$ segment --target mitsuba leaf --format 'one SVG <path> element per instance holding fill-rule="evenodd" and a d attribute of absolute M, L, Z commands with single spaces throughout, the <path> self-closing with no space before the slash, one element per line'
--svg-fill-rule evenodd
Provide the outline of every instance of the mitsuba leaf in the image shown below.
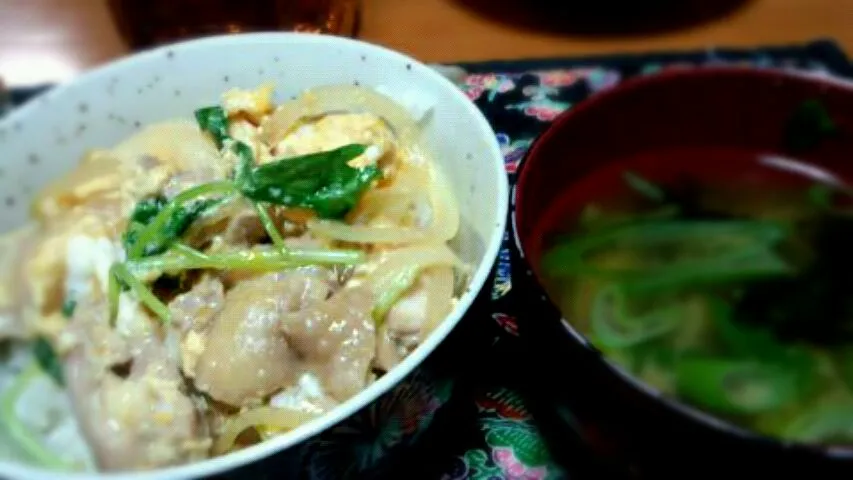
<path fill-rule="evenodd" d="M 308 208 L 314 210 L 320 218 L 341 218 L 356 204 L 361 195 L 373 182 L 381 177 L 381 171 L 375 164 L 357 168 L 351 166 L 347 163 L 366 152 L 366 145 L 351 144 L 333 150 L 280 160 L 256 167 L 238 186 L 243 194 L 254 201 L 286 206 Z"/>
<path fill-rule="evenodd" d="M 253 168 L 255 168 L 254 156 L 251 147 L 240 141 L 234 141 L 230 147 L 238 159 L 234 174 L 234 181 L 238 186 L 247 184 L 250 180 Z"/>
<path fill-rule="evenodd" d="M 203 199 L 186 204 L 175 210 L 157 236 L 154 241 L 145 246 L 143 257 L 163 253 L 176 240 L 180 238 L 183 234 L 195 220 L 207 211 L 220 203 L 219 199 Z M 139 233 L 164 209 L 168 202 L 160 196 L 152 199 L 142 200 L 134 209 L 128 228 L 123 237 L 123 245 L 126 251 L 132 251 L 138 240 Z"/>
<path fill-rule="evenodd" d="M 33 344 L 33 354 L 40 368 L 56 382 L 60 386 L 64 385 L 64 377 L 60 359 L 49 342 L 42 337 L 38 337 Z"/>
<path fill-rule="evenodd" d="M 129 252 L 137 241 L 139 232 L 155 218 L 165 206 L 167 202 L 165 198 L 161 196 L 157 196 L 144 199 L 137 203 L 130 217 L 128 227 L 122 238 L 125 250 Z"/>
<path fill-rule="evenodd" d="M 76 300 L 72 298 L 66 298 L 62 305 L 61 310 L 63 317 L 68 318 L 72 317 L 76 308 L 77 304 Z"/>
<path fill-rule="evenodd" d="M 211 134 L 218 148 L 222 148 L 224 140 L 228 138 L 228 116 L 222 107 L 216 106 L 212 106 L 199 109 L 195 111 L 195 117 L 199 126 L 202 130 Z"/>

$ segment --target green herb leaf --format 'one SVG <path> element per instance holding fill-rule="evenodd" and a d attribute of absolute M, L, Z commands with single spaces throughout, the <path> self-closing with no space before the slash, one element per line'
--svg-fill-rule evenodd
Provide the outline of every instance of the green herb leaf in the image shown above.
<path fill-rule="evenodd" d="M 784 135 L 784 144 L 789 151 L 801 152 L 815 147 L 825 139 L 837 134 L 837 127 L 824 105 L 819 100 L 813 99 L 804 102 L 795 110 L 786 125 Z"/>
<path fill-rule="evenodd" d="M 28 423 L 23 422 L 17 411 L 23 395 L 29 387 L 31 382 L 45 375 L 37 363 L 33 362 L 23 371 L 17 375 L 11 383 L 0 395 L 0 422 L 3 426 L 4 434 L 18 446 L 27 457 L 36 464 L 52 469 L 61 470 L 74 470 L 77 466 L 55 451 L 45 447 L 42 434 L 34 431 Z"/>
<path fill-rule="evenodd" d="M 211 255 L 195 250 L 177 242 L 172 251 L 165 254 L 127 262 L 128 272 L 133 275 L 143 274 L 151 271 L 172 272 L 195 269 L 239 270 L 250 271 L 272 271 L 295 267 L 313 265 L 356 265 L 364 262 L 364 253 L 358 250 L 334 250 L 328 249 L 306 250 L 259 250 L 237 251 Z"/>
<path fill-rule="evenodd" d="M 594 299 L 590 322 L 597 341 L 603 346 L 609 349 L 624 348 L 630 347 L 643 343 L 672 331 L 686 318 L 684 306 L 680 303 L 652 309 L 638 314 L 632 314 L 629 310 L 624 292 L 619 285 L 611 285 L 602 289 Z"/>
<path fill-rule="evenodd" d="M 834 204 L 835 189 L 825 184 L 816 184 L 809 188 L 807 194 L 809 202 L 815 207 L 821 210 L 830 210 Z"/>
<path fill-rule="evenodd" d="M 757 358 L 774 361 L 784 357 L 786 350 L 769 330 L 753 325 L 737 322 L 735 309 L 727 302 L 721 298 L 711 297 L 709 301 L 709 312 L 717 330 L 717 335 L 726 349 L 736 356 Z"/>
<path fill-rule="evenodd" d="M 164 227 L 161 242 L 158 248 L 147 247 L 146 255 L 164 252 L 175 240 L 179 239 L 195 220 L 201 216 L 206 212 L 219 204 L 219 199 L 204 199 L 189 203 L 177 209 L 172 215 Z"/>
<path fill-rule="evenodd" d="M 736 313 L 734 307 L 720 297 L 710 297 L 709 302 L 709 312 L 716 329 L 716 334 L 721 343 L 733 357 L 748 360 L 753 360 L 772 365 L 785 367 L 791 373 L 796 374 L 797 388 L 799 392 L 807 392 L 814 386 L 816 365 L 815 357 L 806 349 L 799 345 L 794 345 L 780 341 L 770 329 L 757 325 L 752 325 L 736 319 Z"/>
<path fill-rule="evenodd" d="M 216 106 L 212 106 L 199 109 L 195 113 L 195 117 L 201 129 L 211 134 L 218 148 L 222 148 L 224 140 L 228 138 L 228 118 L 223 108 Z"/>
<path fill-rule="evenodd" d="M 238 158 L 238 162 L 235 168 L 234 180 L 236 185 L 239 187 L 245 185 L 251 181 L 251 177 L 252 171 L 255 166 L 255 162 L 253 153 L 251 147 L 240 141 L 234 141 L 231 145 L 231 149 Z"/>
<path fill-rule="evenodd" d="M 853 322 L 847 312 L 853 311 L 853 300 L 848 293 L 848 287 L 853 279 L 853 254 L 849 247 L 849 240 L 853 234 L 853 218 L 841 215 L 820 215 L 810 223 L 808 233 L 802 232 L 800 241 L 807 241 L 810 250 L 816 254 L 798 261 L 797 275 L 777 278 L 767 278 L 749 285 L 733 304 L 737 321 L 771 329 L 778 338 L 822 345 L 837 345 L 849 342 L 853 339 Z"/>
<path fill-rule="evenodd" d="M 130 217 L 130 222 L 137 222 L 143 224 L 149 224 L 157 214 L 159 214 L 168 202 L 165 197 L 159 195 L 157 196 L 144 199 L 137 203 Z"/>
<path fill-rule="evenodd" d="M 122 237 L 123 245 L 126 251 L 130 252 L 137 241 L 139 234 L 163 209 L 168 202 L 162 195 L 141 200 L 134 208 L 129 220 L 128 228 Z"/>
<path fill-rule="evenodd" d="M 71 318 L 73 315 L 77 305 L 77 301 L 71 298 L 67 298 L 63 303 L 61 309 L 62 316 L 66 318 Z"/>
<path fill-rule="evenodd" d="M 123 237 L 123 243 L 129 258 L 134 259 L 161 253 L 170 247 L 190 226 L 197 218 L 219 206 L 225 200 L 217 198 L 194 199 L 207 194 L 217 194 L 226 193 L 233 188 L 229 182 L 200 185 L 181 193 L 172 201 L 164 205 L 152 204 L 147 200 L 145 205 L 137 205 L 127 231 Z"/>
<path fill-rule="evenodd" d="M 382 324 L 386 315 L 391 309 L 403 296 L 412 286 L 417 280 L 421 269 L 419 265 L 413 265 L 407 267 L 396 273 L 392 288 L 379 292 L 372 312 L 376 327 L 379 328 Z"/>
<path fill-rule="evenodd" d="M 244 195 L 256 202 L 264 202 L 280 205 L 310 208 L 322 218 L 341 218 L 356 204 L 361 195 L 371 184 L 381 176 L 381 172 L 377 166 L 372 165 L 361 168 L 353 168 L 347 163 L 365 152 L 367 146 L 352 144 L 329 151 L 280 160 L 254 168 L 246 180 L 239 186 Z"/>
<path fill-rule="evenodd" d="M 160 318 L 164 324 L 169 324 L 171 317 L 171 313 L 167 305 L 158 299 L 151 290 L 146 287 L 143 283 L 130 272 L 127 265 L 122 263 L 113 264 L 109 274 L 115 279 L 115 284 L 126 286 L 133 291 L 139 301 Z M 118 303 L 119 299 L 115 288 L 111 286 L 109 294 L 110 308 L 110 321 L 114 320 L 118 312 Z"/>
<path fill-rule="evenodd" d="M 632 171 L 625 171 L 623 174 L 623 178 L 626 184 L 632 189 L 639 194 L 654 202 L 660 203 L 666 201 L 666 193 L 662 188 Z"/>
<path fill-rule="evenodd" d="M 773 250 L 789 233 L 783 225 L 768 221 L 678 221 L 663 220 L 646 223 L 630 224 L 575 238 L 555 246 L 544 255 L 541 264 L 545 275 L 554 278 L 573 276 L 592 276 L 614 280 L 633 293 L 657 291 L 690 285 L 720 283 L 753 278 L 787 276 L 792 268 Z M 631 259 L 616 267 L 602 265 L 597 259 L 612 252 L 620 252 Z M 663 253 L 668 260 L 661 261 Z"/>
<path fill-rule="evenodd" d="M 51 344 L 43 337 L 38 337 L 33 344 L 33 354 L 40 368 L 53 379 L 60 386 L 64 386 L 64 376 L 60 360 L 58 356 L 55 352 Z"/>
<path fill-rule="evenodd" d="M 215 199 L 206 199 L 193 202 L 178 208 L 171 214 L 155 240 L 145 245 L 140 256 L 143 257 L 158 254 L 164 251 L 187 230 L 194 220 L 217 203 Z M 139 234 L 146 225 L 132 222 L 124 237 L 124 244 L 127 251 L 133 251 L 139 239 Z M 131 258 L 139 258 L 134 254 Z"/>
<path fill-rule="evenodd" d="M 853 409 L 850 405 L 838 403 L 832 403 L 818 406 L 814 408 L 808 409 L 796 417 L 786 426 L 783 436 L 788 439 L 801 442 L 814 443 L 829 443 L 840 444 L 849 443 L 853 438 Z"/>
<path fill-rule="evenodd" d="M 266 206 L 259 203 L 255 203 L 254 206 L 260 220 L 271 241 L 276 248 L 283 251 L 287 249 L 284 239 L 274 221 L 267 210 Z"/>
<path fill-rule="evenodd" d="M 676 366 L 677 387 L 680 395 L 691 401 L 721 413 L 732 414 L 754 414 L 774 410 L 798 400 L 797 376 L 789 370 L 777 365 L 745 360 L 735 360 L 724 358 L 694 356 L 681 359 Z"/>

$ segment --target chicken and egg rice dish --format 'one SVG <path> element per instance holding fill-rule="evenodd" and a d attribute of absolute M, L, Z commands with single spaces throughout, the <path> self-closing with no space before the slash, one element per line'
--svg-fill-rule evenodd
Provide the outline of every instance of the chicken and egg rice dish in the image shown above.
<path fill-rule="evenodd" d="M 287 431 L 321 415 L 350 398 L 401 361 L 451 312 L 468 270 L 447 244 L 459 232 L 459 212 L 448 183 L 420 142 L 418 118 L 374 89 L 349 86 L 320 86 L 276 107 L 272 102 L 272 84 L 253 90 L 229 90 L 218 105 L 196 110 L 194 120 L 177 120 L 151 125 L 111 149 L 89 151 L 74 170 L 42 190 L 33 201 L 31 222 L 0 237 L 0 457 L 56 469 L 102 471 L 143 470 L 188 463 L 239 449 Z"/>

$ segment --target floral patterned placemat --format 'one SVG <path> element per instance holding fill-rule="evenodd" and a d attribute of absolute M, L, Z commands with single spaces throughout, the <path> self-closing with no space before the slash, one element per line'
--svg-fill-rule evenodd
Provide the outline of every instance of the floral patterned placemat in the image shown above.
<path fill-rule="evenodd" d="M 514 285 L 527 280 L 517 275 L 511 232 L 507 232 L 490 284 L 454 332 L 417 372 L 374 404 L 314 440 L 275 457 L 220 477 L 224 480 L 288 478 L 327 479 L 360 478 L 472 480 L 524 479 L 537 480 L 572 478 L 615 478 L 615 474 L 589 458 L 582 442 L 549 444 L 541 433 L 548 426 L 537 424 L 530 409 L 537 399 L 528 397 L 524 386 L 531 369 L 548 368 L 528 363 L 525 344 L 519 336 L 518 321 L 536 321 L 519 315 L 524 310 L 510 294 Z M 742 50 L 710 50 L 697 52 L 562 59 L 485 62 L 438 68 L 454 79 L 491 121 L 501 146 L 509 179 L 513 185 L 520 161 L 535 138 L 557 115 L 596 93 L 612 87 L 627 78 L 673 68 L 689 68 L 720 64 L 735 64 L 767 68 L 797 69 L 853 77 L 853 69 L 842 51 L 831 41 L 819 41 L 803 45 Z M 18 105 L 49 86 L 10 90 L 8 97 L 12 105 Z"/>

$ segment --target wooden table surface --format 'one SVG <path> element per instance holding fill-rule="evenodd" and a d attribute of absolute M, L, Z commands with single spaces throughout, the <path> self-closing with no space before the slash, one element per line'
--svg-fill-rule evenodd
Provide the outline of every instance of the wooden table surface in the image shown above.
<path fill-rule="evenodd" d="M 425 61 L 453 61 L 593 54 L 612 52 L 701 48 L 713 46 L 747 46 L 798 42 L 823 37 L 835 38 L 847 50 L 853 53 L 853 0 L 753 0 L 724 16 L 691 26 L 668 31 L 631 37 L 607 36 L 595 37 L 525 28 L 487 16 L 469 4 L 497 5 L 502 1 L 448 0 L 363 0 L 361 38 L 407 52 Z M 104 0 L 0 0 L 0 78 L 13 85 L 66 80 L 84 70 L 116 58 L 128 51 L 115 29 Z M 523 17 L 517 10 L 503 16 L 510 18 Z M 723 0 L 705 0 L 712 4 Z"/>

